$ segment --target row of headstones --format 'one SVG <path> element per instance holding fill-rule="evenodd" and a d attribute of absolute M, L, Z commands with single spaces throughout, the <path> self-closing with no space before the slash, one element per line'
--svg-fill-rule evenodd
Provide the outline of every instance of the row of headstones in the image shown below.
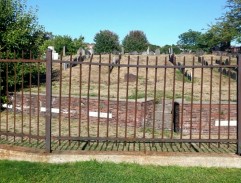
<path fill-rule="evenodd" d="M 204 65 L 208 66 L 209 65 L 208 62 L 203 59 L 201 58 L 203 57 L 198 57 L 198 61 L 200 64 L 201 62 L 203 66 Z"/>
<path fill-rule="evenodd" d="M 190 81 L 192 81 L 192 74 L 187 72 L 189 71 L 187 69 L 185 72 L 185 68 L 181 67 L 179 68 L 178 68 L 182 74 L 184 74 L 185 77 Z M 183 65 L 179 62 L 178 61 L 178 66 L 182 66 Z"/>
<path fill-rule="evenodd" d="M 155 52 L 151 51 L 150 52 L 149 46 L 147 50 L 147 51 L 142 52 L 140 53 L 136 51 L 130 52 L 129 55 L 160 55 L 160 49 L 156 49 Z M 121 54 L 124 54 L 124 49 L 122 46 L 122 50 Z"/>
<path fill-rule="evenodd" d="M 237 73 L 232 71 L 228 69 L 223 68 L 219 68 L 218 71 L 219 72 L 226 76 L 227 76 L 235 80 L 237 80 Z"/>
<path fill-rule="evenodd" d="M 230 63 L 228 59 L 227 59 L 223 62 L 220 60 L 216 60 L 215 63 L 219 65 L 230 65 Z"/>
<path fill-rule="evenodd" d="M 74 62 L 82 62 L 86 59 L 90 58 L 90 57 L 93 53 L 93 51 L 92 50 L 88 50 L 81 48 L 79 48 L 77 52 L 77 56 L 74 58 L 73 59 Z M 65 70 L 71 67 L 73 67 L 77 65 L 78 64 L 75 64 L 63 63 L 63 69 Z"/>
<path fill-rule="evenodd" d="M 219 65 L 230 65 L 230 63 L 228 59 L 227 59 L 223 62 L 219 60 L 216 60 L 215 63 Z M 233 67 L 231 68 L 233 71 L 237 71 L 237 67 Z"/>

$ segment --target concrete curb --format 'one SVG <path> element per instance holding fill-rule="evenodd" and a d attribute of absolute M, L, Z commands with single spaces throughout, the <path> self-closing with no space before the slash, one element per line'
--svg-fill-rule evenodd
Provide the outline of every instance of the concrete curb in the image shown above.
<path fill-rule="evenodd" d="M 207 167 L 212 167 L 235 168 L 241 168 L 241 157 L 237 155 L 233 154 L 202 153 L 155 153 L 127 152 L 92 152 L 68 151 L 54 152 L 50 154 L 46 153 L 43 151 L 24 148 L 7 147 L 5 148 L 0 147 L 0 159 L 5 160 L 27 161 L 32 162 L 58 163 L 65 163 L 85 161 L 95 160 L 99 162 L 110 162 L 119 163 L 123 162 L 128 163 L 136 163 L 142 165 L 148 165 L 171 166 L 177 166 L 190 167 L 194 166 Z"/>

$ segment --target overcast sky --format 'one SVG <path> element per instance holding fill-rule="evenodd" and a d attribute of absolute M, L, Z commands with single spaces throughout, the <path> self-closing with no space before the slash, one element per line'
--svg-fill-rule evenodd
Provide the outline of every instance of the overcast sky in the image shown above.
<path fill-rule="evenodd" d="M 38 7 L 38 12 L 39 24 L 44 25 L 46 31 L 50 31 L 55 35 L 69 35 L 73 38 L 77 38 L 84 35 L 85 41 L 92 44 L 95 34 L 101 30 L 109 30 L 115 33 L 119 36 L 120 41 L 132 30 L 140 30 L 145 33 L 150 43 L 162 46 L 166 44 L 176 44 L 179 35 L 189 30 L 190 29 L 203 32 L 208 28 L 208 24 L 213 24 L 217 21 L 215 19 L 220 17 L 225 11 L 226 0 L 87 0 L 28 0 L 28 6 Z"/>

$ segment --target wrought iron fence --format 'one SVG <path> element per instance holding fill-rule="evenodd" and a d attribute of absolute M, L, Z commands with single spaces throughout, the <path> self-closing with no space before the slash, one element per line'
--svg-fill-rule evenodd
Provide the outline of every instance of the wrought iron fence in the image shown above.
<path fill-rule="evenodd" d="M 36 59 L 20 59 L 4 57 L 0 58 L 0 66 L 1 76 L 0 81 L 1 95 L 0 132 L 1 139 L 14 143 L 28 139 L 28 144 L 43 144 L 42 148 L 49 152 L 57 146 L 71 146 L 73 142 L 80 146 L 82 142 L 92 143 L 90 142 L 141 143 L 178 143 L 181 147 L 183 143 L 197 143 L 201 146 L 203 142 L 209 145 L 215 143 L 219 148 L 223 143 L 228 147 L 232 144 L 237 144 L 237 153 L 241 154 L 240 109 L 240 77 L 241 57 L 233 58 L 212 57 L 208 58 L 200 57 L 177 57 L 168 61 L 168 57 L 156 56 L 133 56 L 123 55 L 114 59 L 111 55 L 93 55 L 83 61 L 79 56 L 56 60 L 52 60 L 52 52 L 48 50 L 46 60 Z"/>

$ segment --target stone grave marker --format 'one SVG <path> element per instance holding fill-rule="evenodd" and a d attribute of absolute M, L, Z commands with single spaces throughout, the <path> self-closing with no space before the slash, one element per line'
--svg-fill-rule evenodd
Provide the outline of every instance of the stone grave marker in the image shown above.
<path fill-rule="evenodd" d="M 160 55 L 160 49 L 156 49 L 155 51 L 155 55 Z"/>

